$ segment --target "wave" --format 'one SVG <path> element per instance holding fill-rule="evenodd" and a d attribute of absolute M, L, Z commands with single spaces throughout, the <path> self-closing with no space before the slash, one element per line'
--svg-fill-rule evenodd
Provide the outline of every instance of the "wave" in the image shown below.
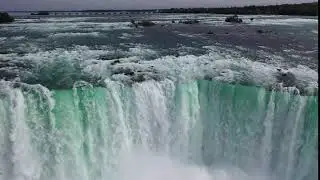
<path fill-rule="evenodd" d="M 54 33 L 55 32 L 78 31 L 79 31 L 79 29 L 86 31 L 107 31 L 114 30 L 129 29 L 133 29 L 129 26 L 131 22 L 106 22 L 102 23 L 90 22 L 58 22 L 60 23 L 52 22 L 46 22 L 42 23 L 36 22 L 31 22 L 29 23 L 15 23 L 1 26 L 1 29 L 4 30 L 11 32 L 38 32 L 43 33 L 50 32 Z"/>
<path fill-rule="evenodd" d="M 99 37 L 100 35 L 100 33 L 98 32 L 94 32 L 82 33 L 78 33 L 80 32 L 74 33 L 69 32 L 67 33 L 55 33 L 48 36 L 51 37 L 57 38 L 62 37 L 70 37 L 77 36 L 75 37 L 80 36 L 88 36 Z"/>
<path fill-rule="evenodd" d="M 175 56 L 169 55 L 161 55 L 161 52 L 154 50 L 150 47 L 137 44 L 133 44 L 123 49 L 116 49 L 106 46 L 101 47 L 98 49 L 91 49 L 86 46 L 77 46 L 68 50 L 64 49 L 57 49 L 50 51 L 41 51 L 34 53 L 29 53 L 22 56 L 18 54 L 0 54 L 2 64 L 0 70 L 2 73 L 1 78 L 8 80 L 32 84 L 40 84 L 51 89 L 62 89 L 71 88 L 76 81 L 86 81 L 96 86 L 102 86 L 101 83 L 105 79 L 109 78 L 129 84 L 151 80 L 159 80 L 170 79 L 177 82 L 187 82 L 191 80 L 198 79 L 214 80 L 234 84 L 263 87 L 267 89 L 275 89 L 282 90 L 295 88 L 296 93 L 306 95 L 317 95 L 318 83 L 318 73 L 315 71 L 303 65 L 298 65 L 287 69 L 279 67 L 276 59 L 283 57 L 271 57 L 269 53 L 261 54 L 265 57 L 274 60 L 275 64 L 253 61 L 243 57 L 239 52 L 214 46 L 204 47 L 208 51 L 204 54 L 200 55 L 190 55 L 190 49 L 183 47 L 179 48 L 180 55 Z"/>

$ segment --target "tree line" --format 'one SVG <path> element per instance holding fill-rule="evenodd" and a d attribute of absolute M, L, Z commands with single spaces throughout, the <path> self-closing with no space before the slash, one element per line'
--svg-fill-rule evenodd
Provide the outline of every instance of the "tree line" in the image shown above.
<path fill-rule="evenodd" d="M 163 9 L 158 12 L 165 13 L 204 13 L 225 14 L 242 14 L 240 15 L 248 14 L 253 15 L 257 14 L 276 15 L 291 15 L 312 16 L 318 16 L 318 2 L 317 2 L 312 3 L 290 4 L 275 5 L 261 6 L 253 6 L 237 7 L 215 8 L 179 8 Z"/>

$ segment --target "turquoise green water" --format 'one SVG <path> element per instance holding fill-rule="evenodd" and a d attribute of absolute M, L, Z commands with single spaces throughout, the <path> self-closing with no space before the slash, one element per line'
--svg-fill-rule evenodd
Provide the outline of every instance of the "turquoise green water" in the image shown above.
<path fill-rule="evenodd" d="M 205 167 L 207 176 L 200 176 L 198 171 L 193 174 L 201 180 L 215 179 L 214 168 L 223 167 L 228 173 L 234 167 L 240 168 L 249 178 L 243 179 L 264 179 L 253 176 L 258 174 L 267 179 L 306 180 L 317 178 L 318 106 L 317 97 L 311 96 L 307 97 L 278 92 L 272 92 L 259 88 L 225 84 L 212 81 L 194 81 L 183 84 L 177 84 L 168 80 L 160 82 L 151 81 L 135 84 L 129 87 L 117 82 L 106 80 L 106 87 L 93 87 L 89 85 L 80 85 L 72 89 L 50 91 L 40 86 L 29 86 L 23 90 L 11 87 L 4 83 L 0 84 L 0 179 L 39 180 L 47 179 L 86 180 L 115 179 L 113 180 L 139 179 L 146 180 L 151 178 L 156 180 L 165 178 L 152 172 L 164 172 L 168 180 L 176 180 L 184 174 L 194 172 L 180 169 L 188 164 L 192 164 L 201 169 Z M 150 157 L 149 153 L 161 154 L 163 158 L 179 160 L 179 168 L 168 169 L 169 165 Z M 141 162 L 137 161 L 127 169 L 129 162 L 123 160 L 129 157 L 141 158 L 135 153 L 138 149 L 143 155 Z M 147 167 L 148 174 L 142 170 L 143 164 Z M 227 180 L 226 176 L 219 176 L 218 179 Z M 188 175 L 185 179 L 195 179 Z M 131 174 L 125 178 L 122 174 Z M 236 176 L 230 179 L 242 179 Z"/>

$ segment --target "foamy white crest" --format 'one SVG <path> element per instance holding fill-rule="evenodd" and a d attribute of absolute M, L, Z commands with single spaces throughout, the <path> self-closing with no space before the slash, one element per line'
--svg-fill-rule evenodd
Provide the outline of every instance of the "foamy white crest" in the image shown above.
<path fill-rule="evenodd" d="M 6 25 L 4 25 L 3 29 L 10 31 L 15 30 L 22 31 L 20 30 L 27 31 L 49 32 L 64 31 L 78 31 L 79 29 L 91 31 L 105 31 L 123 29 L 131 29 L 130 24 L 130 22 L 105 22 L 103 23 L 83 22 L 33 22 L 31 23 L 18 23 Z"/>
<path fill-rule="evenodd" d="M 42 20 L 40 19 L 25 19 L 21 18 L 23 19 L 18 18 L 14 20 L 16 21 L 14 22 L 25 23 L 38 22 Z"/>
<path fill-rule="evenodd" d="M 128 39 L 140 37 L 144 37 L 143 36 L 142 34 L 136 34 L 122 33 L 122 35 L 118 38 L 123 39 Z"/>
<path fill-rule="evenodd" d="M 8 38 L 6 37 L 0 37 L 0 43 L 6 42 L 4 41 Z"/>
<path fill-rule="evenodd" d="M 40 19 L 43 21 L 50 22 L 75 22 L 89 20 L 93 18 L 91 17 L 51 17 L 49 18 L 44 18 Z"/>
<path fill-rule="evenodd" d="M 183 33 L 179 33 L 178 35 L 186 37 L 192 38 L 197 36 L 197 34 L 191 34 Z"/>
<path fill-rule="evenodd" d="M 302 86 L 305 86 L 309 88 L 318 88 L 318 72 L 315 72 L 317 71 L 311 69 L 308 67 L 302 65 L 298 65 L 298 66 L 293 68 L 289 68 L 288 71 L 294 74 L 298 81 Z"/>
<path fill-rule="evenodd" d="M 27 38 L 24 36 L 16 36 L 11 38 L 13 40 L 21 40 Z"/>
<path fill-rule="evenodd" d="M 281 67 L 282 57 L 277 55 L 271 54 L 261 50 L 258 52 L 259 56 L 269 58 L 268 63 L 259 62 L 243 57 L 239 51 L 215 46 L 208 46 L 203 48 L 208 49 L 208 53 L 199 56 L 184 54 L 180 54 L 180 56 L 163 56 L 159 58 L 155 58 L 159 53 L 147 46 L 136 44 L 130 44 L 128 50 L 129 51 L 119 50 L 116 51 L 108 47 L 97 49 L 91 49 L 86 46 L 75 46 L 72 50 L 58 49 L 50 51 L 41 51 L 20 56 L 13 54 L 0 55 L 5 59 L 28 60 L 36 64 L 40 67 L 48 62 L 54 63 L 56 60 L 80 64 L 83 72 L 103 78 L 108 78 L 114 72 L 120 72 L 112 76 L 115 80 L 126 81 L 131 78 L 123 74 L 125 68 L 132 72 L 138 72 L 151 78 L 154 77 L 168 78 L 174 80 L 179 80 L 186 81 L 196 79 L 210 78 L 212 79 L 230 83 L 237 82 L 252 83 L 261 86 L 265 86 L 269 87 L 277 84 L 279 72 L 276 67 Z M 317 72 L 305 66 L 298 66 L 289 70 L 295 76 L 297 85 L 301 87 L 313 89 L 318 87 L 317 80 Z M 100 57 L 106 56 L 106 60 Z M 114 60 L 120 60 L 114 64 Z"/>
<path fill-rule="evenodd" d="M 318 23 L 318 19 L 304 18 L 290 18 L 286 17 L 288 18 L 270 18 L 260 19 L 256 19 L 248 24 L 255 25 L 286 25 L 295 26 L 299 26 L 307 24 L 316 24 Z"/>
<path fill-rule="evenodd" d="M 153 55 L 157 54 L 157 52 L 151 49 L 149 49 L 142 45 L 138 44 L 137 43 L 136 47 L 129 48 L 129 52 L 128 52 L 130 55 L 139 56 Z"/>
<path fill-rule="evenodd" d="M 91 36 L 96 37 L 100 36 L 100 33 L 98 32 L 92 32 L 82 33 L 76 32 L 78 33 L 55 33 L 48 36 L 51 37 L 65 37 L 80 36 Z"/>

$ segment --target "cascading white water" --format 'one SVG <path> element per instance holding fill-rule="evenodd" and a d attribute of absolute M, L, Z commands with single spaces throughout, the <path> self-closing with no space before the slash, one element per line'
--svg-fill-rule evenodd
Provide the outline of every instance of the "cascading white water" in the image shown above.
<path fill-rule="evenodd" d="M 149 81 L 134 84 L 130 87 L 118 82 L 106 79 L 104 87 L 94 87 L 89 84 L 80 82 L 75 84 L 73 89 L 49 90 L 39 85 L 24 85 L 20 88 L 14 87 L 9 82 L 0 82 L 0 180 L 14 179 L 19 180 L 103 180 L 107 179 L 118 180 L 158 180 L 162 179 L 175 180 L 226 180 L 252 179 L 271 180 L 286 179 L 299 180 L 317 178 L 317 126 L 318 106 L 316 97 L 295 96 L 288 93 L 270 92 L 260 88 L 231 85 L 209 81 L 194 81 L 182 84 L 177 84 L 169 80 L 161 81 Z"/>

